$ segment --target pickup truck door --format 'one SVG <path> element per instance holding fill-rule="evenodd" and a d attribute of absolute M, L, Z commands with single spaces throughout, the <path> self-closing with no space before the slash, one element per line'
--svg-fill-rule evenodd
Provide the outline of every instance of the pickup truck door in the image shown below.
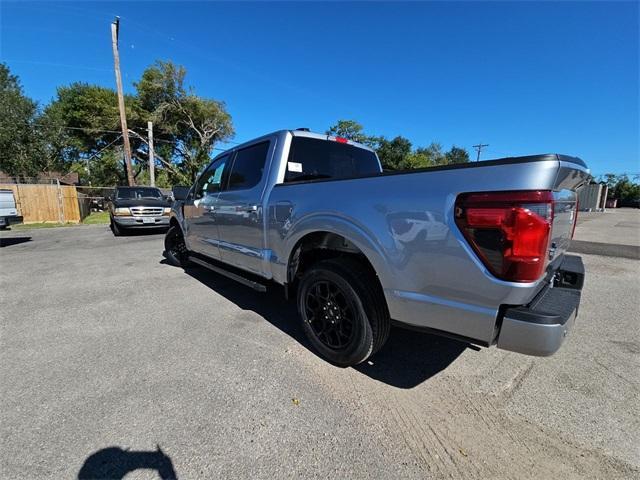
<path fill-rule="evenodd" d="M 184 212 L 186 223 L 186 240 L 189 249 L 194 252 L 205 255 L 216 260 L 220 260 L 220 251 L 218 247 L 219 232 L 216 223 L 215 213 L 217 198 L 227 179 L 230 156 L 226 155 L 217 159 L 202 173 L 185 201 Z"/>
<path fill-rule="evenodd" d="M 260 274 L 264 272 L 263 260 L 266 254 L 263 215 L 261 203 L 266 179 L 266 171 L 269 164 L 267 160 L 272 153 L 274 141 L 265 140 L 238 150 L 235 154 L 229 176 L 228 185 L 219 195 L 217 199 L 215 214 L 216 220 L 219 230 L 219 244 L 222 261 L 240 268 Z"/>

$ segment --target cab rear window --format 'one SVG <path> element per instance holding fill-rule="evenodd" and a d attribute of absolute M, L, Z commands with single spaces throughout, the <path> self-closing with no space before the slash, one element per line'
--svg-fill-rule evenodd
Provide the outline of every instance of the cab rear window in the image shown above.
<path fill-rule="evenodd" d="M 285 177 L 285 182 L 303 181 L 325 179 L 334 179 L 374 175 L 380 172 L 379 162 L 375 154 L 368 150 L 344 143 L 305 137 L 293 137 Z"/>

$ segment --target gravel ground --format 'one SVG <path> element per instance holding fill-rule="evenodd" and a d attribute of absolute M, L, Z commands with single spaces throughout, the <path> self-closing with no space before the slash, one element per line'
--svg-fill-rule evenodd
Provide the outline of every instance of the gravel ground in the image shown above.
<path fill-rule="evenodd" d="M 186 272 L 163 263 L 161 234 L 114 238 L 105 226 L 82 227 L 2 232 L 0 256 L 0 477 L 5 478 L 120 478 L 134 469 L 138 478 L 421 478 L 640 478 L 640 341 L 639 336 L 640 260 L 583 255 L 588 274 L 578 322 L 562 350 L 551 358 L 533 358 L 395 329 L 388 344 L 372 361 L 357 368 L 342 369 L 331 366 L 310 351 L 298 325 L 294 308 L 283 301 L 275 287 L 265 296 L 198 268 Z"/>

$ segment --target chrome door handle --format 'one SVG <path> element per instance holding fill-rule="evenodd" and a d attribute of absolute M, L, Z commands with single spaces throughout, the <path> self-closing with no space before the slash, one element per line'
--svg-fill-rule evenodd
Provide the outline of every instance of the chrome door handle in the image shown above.
<path fill-rule="evenodd" d="M 256 205 L 246 205 L 242 206 L 236 206 L 236 211 L 241 212 L 255 212 L 258 210 L 258 206 Z"/>

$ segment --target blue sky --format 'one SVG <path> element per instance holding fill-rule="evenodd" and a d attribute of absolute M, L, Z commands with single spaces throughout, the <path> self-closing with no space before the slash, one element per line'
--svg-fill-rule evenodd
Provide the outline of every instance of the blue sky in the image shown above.
<path fill-rule="evenodd" d="M 320 132 L 339 119 L 354 118 L 363 124 L 368 133 L 388 136 L 405 135 L 417 146 L 439 141 L 447 148 L 454 144 L 469 149 L 479 141 L 490 144 L 483 158 L 551 152 L 582 156 L 596 175 L 607 171 L 639 173 L 639 3 L 590 2 L 356 3 L 294 3 L 46 2 L 0 2 L 0 57 L 21 79 L 26 93 L 45 105 L 54 96 L 57 86 L 80 81 L 115 87 L 109 27 L 114 15 L 122 17 L 120 43 L 125 89 L 131 91 L 144 68 L 157 59 L 169 59 L 188 68 L 187 82 L 201 95 L 225 101 L 234 121 L 237 142 L 274 130 L 305 126 Z"/>

